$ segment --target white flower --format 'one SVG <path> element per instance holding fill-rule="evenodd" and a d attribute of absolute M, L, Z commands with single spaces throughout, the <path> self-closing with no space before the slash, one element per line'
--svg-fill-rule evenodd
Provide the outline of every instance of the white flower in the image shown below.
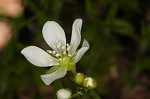
<path fill-rule="evenodd" d="M 57 91 L 57 98 L 60 99 L 70 99 L 72 94 L 71 91 L 65 89 L 61 89 Z"/>
<path fill-rule="evenodd" d="M 81 33 L 82 19 L 76 19 L 73 24 L 72 28 L 72 35 L 70 44 L 66 43 L 66 37 L 64 31 L 59 24 L 53 21 L 47 21 L 43 27 L 42 32 L 44 38 L 46 42 L 53 50 L 47 50 L 47 52 L 43 51 L 42 49 L 35 46 L 31 46 L 24 48 L 21 52 L 26 58 L 29 62 L 36 66 L 42 67 L 46 67 L 53 66 L 52 68 L 45 73 L 47 74 L 41 75 L 41 78 L 46 85 L 52 84 L 51 83 L 55 80 L 63 77 L 66 75 L 67 71 L 74 71 L 75 69 L 75 63 L 77 63 L 88 49 L 89 49 L 89 44 L 85 39 L 83 42 L 82 46 L 78 51 L 77 49 L 80 43 L 81 39 Z"/>

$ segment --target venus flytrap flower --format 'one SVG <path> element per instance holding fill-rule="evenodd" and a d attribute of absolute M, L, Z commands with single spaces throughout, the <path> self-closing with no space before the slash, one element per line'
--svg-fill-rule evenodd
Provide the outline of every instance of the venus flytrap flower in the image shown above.
<path fill-rule="evenodd" d="M 45 67 L 54 66 L 48 70 L 45 75 L 41 75 L 41 78 L 46 85 L 52 84 L 51 83 L 55 80 L 63 77 L 66 75 L 67 71 L 74 71 L 76 70 L 75 63 L 77 63 L 88 49 L 89 49 L 89 44 L 85 39 L 83 42 L 82 46 L 78 51 L 77 49 L 80 43 L 81 39 L 81 35 L 82 19 L 76 19 L 73 24 L 72 29 L 72 33 L 71 40 L 70 44 L 66 43 L 66 37 L 64 31 L 59 24 L 53 21 L 49 21 L 45 23 L 42 30 L 43 36 L 46 42 L 53 50 L 47 50 L 47 52 L 43 51 L 42 49 L 35 46 L 31 46 L 24 48 L 21 52 L 26 58 L 29 62 L 36 66 L 41 67 Z"/>

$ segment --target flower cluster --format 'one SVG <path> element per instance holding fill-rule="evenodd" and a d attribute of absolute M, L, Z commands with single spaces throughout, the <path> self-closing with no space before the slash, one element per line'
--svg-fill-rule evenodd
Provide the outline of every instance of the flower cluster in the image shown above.
<path fill-rule="evenodd" d="M 76 89 L 73 90 L 76 90 L 75 93 L 72 93 L 72 90 L 71 90 L 67 88 L 63 89 L 65 88 L 63 88 L 57 91 L 57 98 L 60 99 L 71 99 L 77 97 L 83 96 L 84 94 L 89 92 L 97 87 L 97 83 L 95 79 L 91 77 L 89 77 L 85 75 L 82 73 L 76 73 L 74 77 L 74 81 L 77 85 L 78 84 Z"/>
<path fill-rule="evenodd" d="M 74 78 L 75 82 L 78 84 L 82 87 L 84 87 L 88 89 L 89 90 L 95 89 L 97 87 L 97 83 L 95 79 L 91 77 L 86 76 L 82 73 L 77 73 Z"/>

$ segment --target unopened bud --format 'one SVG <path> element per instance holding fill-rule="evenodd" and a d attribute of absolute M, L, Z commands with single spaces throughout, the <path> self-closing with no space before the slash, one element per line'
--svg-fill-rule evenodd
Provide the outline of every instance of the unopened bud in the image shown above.
<path fill-rule="evenodd" d="M 97 83 L 95 79 L 91 77 L 87 77 L 84 79 L 83 86 L 90 90 L 96 88 L 97 87 Z"/>
<path fill-rule="evenodd" d="M 84 80 L 84 74 L 82 73 L 77 73 L 74 78 L 76 83 L 78 84 L 82 84 Z"/>
<path fill-rule="evenodd" d="M 72 93 L 70 89 L 66 88 L 67 89 L 61 89 L 57 91 L 57 99 L 71 99 Z"/>

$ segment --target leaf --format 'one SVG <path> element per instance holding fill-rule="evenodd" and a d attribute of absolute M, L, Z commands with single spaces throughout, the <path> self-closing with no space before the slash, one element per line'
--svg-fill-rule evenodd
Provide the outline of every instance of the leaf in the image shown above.
<path fill-rule="evenodd" d="M 117 12 L 118 6 L 116 2 L 115 1 L 112 5 L 111 9 L 109 11 L 106 19 L 106 23 L 111 25 L 116 16 Z"/>
<path fill-rule="evenodd" d="M 93 10 L 94 12 L 91 0 L 86 0 L 85 5 L 86 13 L 89 18 L 93 17 Z"/>
<path fill-rule="evenodd" d="M 115 32 L 122 35 L 131 37 L 132 38 L 137 39 L 139 38 L 135 35 L 137 34 L 134 34 L 134 29 L 132 25 L 128 22 L 124 20 L 119 19 L 115 19 L 117 20 L 114 20 L 113 24 L 113 28 L 114 32 Z"/>
<path fill-rule="evenodd" d="M 101 99 L 101 97 L 94 91 L 92 89 L 89 93 L 93 98 L 94 99 Z"/>
<path fill-rule="evenodd" d="M 140 47 L 140 52 L 143 53 L 145 52 L 149 44 L 150 40 L 150 26 L 148 26 L 150 25 L 146 26 L 143 21 L 141 24 L 141 29 L 142 27 L 141 31 L 142 37 L 140 41 L 141 46 Z"/>

